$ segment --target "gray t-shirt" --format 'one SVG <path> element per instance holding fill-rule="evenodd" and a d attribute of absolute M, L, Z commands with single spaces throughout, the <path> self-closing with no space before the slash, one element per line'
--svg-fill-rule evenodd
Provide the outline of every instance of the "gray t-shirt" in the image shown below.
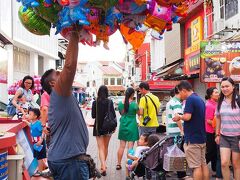
<path fill-rule="evenodd" d="M 50 146 L 48 154 L 48 161 L 54 161 L 66 159 L 82 154 L 86 153 L 87 147 L 89 142 L 89 138 L 88 131 L 86 124 L 79 106 L 76 100 L 73 96 L 66 97 L 60 96 L 53 90 L 50 97 L 50 102 L 48 115 L 48 119 L 50 130 Z"/>

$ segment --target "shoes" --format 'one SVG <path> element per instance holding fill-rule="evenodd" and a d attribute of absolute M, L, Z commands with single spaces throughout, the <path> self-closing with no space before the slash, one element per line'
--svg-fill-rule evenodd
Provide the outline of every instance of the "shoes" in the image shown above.
<path fill-rule="evenodd" d="M 41 176 L 45 178 L 53 177 L 51 172 L 50 171 L 49 169 L 48 171 L 43 172 L 42 171 Z"/>
<path fill-rule="evenodd" d="M 38 171 L 36 171 L 33 175 L 33 177 L 38 177 L 42 175 L 42 172 Z"/>
<path fill-rule="evenodd" d="M 102 176 L 106 176 L 107 175 L 106 171 L 102 171 L 101 174 Z"/>
<path fill-rule="evenodd" d="M 117 165 L 116 168 L 116 170 L 121 170 L 122 169 L 121 165 Z"/>

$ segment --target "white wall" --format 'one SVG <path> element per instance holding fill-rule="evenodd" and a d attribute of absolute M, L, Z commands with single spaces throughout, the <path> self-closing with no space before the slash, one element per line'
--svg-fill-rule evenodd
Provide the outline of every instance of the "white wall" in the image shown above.
<path fill-rule="evenodd" d="M 151 67 L 152 71 L 153 71 L 161 67 L 165 64 L 165 44 L 164 40 L 165 39 L 161 40 L 152 39 L 151 42 L 150 46 L 151 52 Z"/>
<path fill-rule="evenodd" d="M 0 0 L 0 33 L 1 33 L 9 39 L 13 38 L 12 37 L 12 20 L 11 18 L 12 10 L 11 8 L 12 0 Z"/>
<path fill-rule="evenodd" d="M 48 36 L 41 36 L 35 35 L 26 30 L 21 23 L 18 17 L 18 10 L 21 4 L 15 1 L 13 1 L 13 16 L 12 20 L 13 26 L 13 36 L 14 44 L 18 46 L 19 47 L 27 49 L 30 51 L 34 51 L 39 52 L 45 55 L 49 56 L 53 58 L 57 58 L 58 52 L 58 40 L 56 35 L 54 35 L 55 31 L 56 30 L 52 30 L 51 33 L 50 37 Z"/>

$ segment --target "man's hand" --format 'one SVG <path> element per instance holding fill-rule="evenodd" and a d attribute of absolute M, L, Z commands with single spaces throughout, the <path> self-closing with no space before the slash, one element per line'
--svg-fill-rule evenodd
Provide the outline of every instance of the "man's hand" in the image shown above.
<path fill-rule="evenodd" d="M 43 133 L 47 135 L 49 135 L 50 132 L 48 127 L 44 127 L 43 129 Z"/>
<path fill-rule="evenodd" d="M 182 116 L 178 114 L 175 114 L 175 117 L 173 119 L 174 122 L 176 122 L 180 120 L 181 120 Z"/>
<path fill-rule="evenodd" d="M 220 136 L 218 136 L 220 135 L 216 136 L 215 140 L 216 144 L 218 144 L 219 146 L 220 142 Z"/>
<path fill-rule="evenodd" d="M 37 146 L 41 146 L 43 141 L 44 140 L 39 140 L 36 144 Z"/>

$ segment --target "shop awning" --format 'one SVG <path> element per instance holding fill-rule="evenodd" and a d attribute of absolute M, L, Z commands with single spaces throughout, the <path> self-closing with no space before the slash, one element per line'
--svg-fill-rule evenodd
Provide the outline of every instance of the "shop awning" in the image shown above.
<path fill-rule="evenodd" d="M 125 87 L 120 85 L 108 85 L 107 87 L 109 91 L 125 91 Z"/>
<path fill-rule="evenodd" d="M 84 88 L 84 85 L 78 82 L 74 81 L 72 86 L 76 88 Z"/>
<path fill-rule="evenodd" d="M 174 62 L 164 66 L 157 70 L 157 72 L 156 77 L 160 78 L 164 78 L 165 79 L 169 77 L 179 76 L 183 75 L 183 68 L 184 64 L 183 59 L 180 59 Z"/>

